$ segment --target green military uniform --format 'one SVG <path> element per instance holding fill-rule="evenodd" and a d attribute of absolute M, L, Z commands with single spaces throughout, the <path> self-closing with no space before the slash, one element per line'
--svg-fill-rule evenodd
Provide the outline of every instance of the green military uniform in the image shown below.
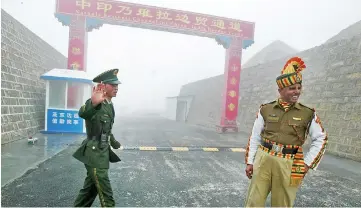
<path fill-rule="evenodd" d="M 118 162 L 122 160 L 111 150 L 110 145 L 115 149 L 121 148 L 120 142 L 116 141 L 111 131 L 114 122 L 115 114 L 113 105 L 110 101 L 105 100 L 94 108 L 90 99 L 89 98 L 79 111 L 79 116 L 85 120 L 87 137 L 73 155 L 75 158 L 84 163 L 87 171 L 87 175 L 85 179 L 83 188 L 80 191 L 74 203 L 75 207 L 90 207 L 98 194 L 99 194 L 99 200 L 102 207 L 115 207 L 112 190 L 108 176 L 109 162 Z M 93 82 L 101 82 L 105 84 L 120 84 L 116 76 L 118 69 L 114 69 L 103 73 L 95 78 L 94 78 Z"/>

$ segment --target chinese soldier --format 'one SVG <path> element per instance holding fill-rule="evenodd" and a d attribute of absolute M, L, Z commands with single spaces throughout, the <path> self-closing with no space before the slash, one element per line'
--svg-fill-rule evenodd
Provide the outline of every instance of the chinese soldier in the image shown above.
<path fill-rule="evenodd" d="M 115 203 L 113 198 L 113 194 L 108 174 L 109 162 L 119 162 L 120 158 L 111 150 L 110 145 L 115 149 L 121 148 L 120 142 L 116 141 L 112 133 L 112 127 L 114 122 L 115 114 L 114 108 L 111 99 L 116 96 L 120 82 L 117 77 L 118 69 L 112 69 L 101 74 L 94 78 L 92 82 L 100 83 L 93 90 L 91 98 L 86 101 L 85 105 L 82 106 L 79 111 L 79 116 L 85 120 L 87 137 L 83 142 L 81 147 L 72 155 L 77 159 L 85 164 L 87 172 L 83 187 L 80 191 L 74 203 L 74 207 L 90 207 L 95 199 L 98 194 L 101 207 L 114 207 Z"/>
<path fill-rule="evenodd" d="M 315 170 L 320 162 L 325 150 L 327 142 L 327 136 L 321 124 L 320 119 L 314 110 L 298 102 L 302 89 L 302 75 L 300 72 L 306 67 L 303 61 L 298 57 L 293 57 L 287 61 L 280 75 L 276 80 L 280 97 L 275 101 L 262 105 L 259 110 L 252 131 L 248 144 L 245 159 L 246 165 L 246 174 L 251 180 L 245 202 L 245 207 L 264 207 L 267 196 L 271 191 L 271 206 L 284 207 L 292 207 L 296 197 L 296 193 L 305 175 L 310 168 Z M 305 142 L 307 136 L 309 136 L 311 141 L 311 146 L 308 152 L 304 154 L 302 146 Z"/>

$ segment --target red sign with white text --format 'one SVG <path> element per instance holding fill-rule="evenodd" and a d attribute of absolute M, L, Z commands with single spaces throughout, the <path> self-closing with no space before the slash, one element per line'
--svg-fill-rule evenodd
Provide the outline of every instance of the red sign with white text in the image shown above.
<path fill-rule="evenodd" d="M 218 35 L 222 35 L 234 37 L 238 37 L 245 39 L 253 40 L 254 30 L 254 23 L 227 18 L 177 10 L 137 4 L 108 0 L 57 0 L 56 13 L 61 14 L 76 15 L 100 19 L 111 24 L 111 23 L 136 27 L 144 27 L 157 30 L 165 30 L 173 32 L 187 32 L 193 35 L 212 37 Z"/>

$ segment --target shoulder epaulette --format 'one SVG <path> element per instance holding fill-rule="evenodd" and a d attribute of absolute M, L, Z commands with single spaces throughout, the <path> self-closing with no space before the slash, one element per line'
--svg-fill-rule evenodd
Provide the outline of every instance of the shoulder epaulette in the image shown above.
<path fill-rule="evenodd" d="M 309 109 L 314 112 L 315 112 L 315 109 L 307 106 L 301 103 L 299 103 L 300 105 Z"/>
<path fill-rule="evenodd" d="M 274 104 L 276 101 L 275 99 L 274 101 L 267 103 L 261 104 L 260 107 L 261 108 L 266 105 L 270 104 Z"/>
<path fill-rule="evenodd" d="M 277 100 L 273 100 L 275 101 L 272 101 L 268 103 L 265 104 L 275 104 L 273 103 L 277 102 Z"/>

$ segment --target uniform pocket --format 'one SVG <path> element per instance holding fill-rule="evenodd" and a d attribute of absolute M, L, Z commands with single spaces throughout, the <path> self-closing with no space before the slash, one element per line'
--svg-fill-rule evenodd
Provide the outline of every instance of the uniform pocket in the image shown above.
<path fill-rule="evenodd" d="M 291 135 L 297 136 L 300 140 L 304 140 L 305 136 L 305 133 L 307 128 L 307 124 L 303 121 L 288 120 L 288 124 L 285 130 L 287 132 Z"/>
<path fill-rule="evenodd" d="M 112 123 L 111 122 L 111 118 L 106 114 L 101 116 L 100 115 L 100 120 L 103 130 L 103 132 L 109 133 L 110 132 Z"/>
<path fill-rule="evenodd" d="M 265 153 L 260 149 L 258 149 L 256 153 L 255 162 L 254 160 L 253 168 L 254 170 L 260 168 L 258 167 L 262 166 L 264 160 L 262 159 L 264 159 L 264 155 Z"/>
<path fill-rule="evenodd" d="M 90 151 L 95 151 L 97 148 L 97 144 L 98 142 L 94 140 L 89 140 L 91 141 L 88 141 L 86 145 L 87 149 L 92 150 Z"/>
<path fill-rule="evenodd" d="M 265 123 L 265 130 L 269 131 L 274 132 L 278 131 L 280 129 L 280 125 L 279 120 L 267 120 Z"/>

